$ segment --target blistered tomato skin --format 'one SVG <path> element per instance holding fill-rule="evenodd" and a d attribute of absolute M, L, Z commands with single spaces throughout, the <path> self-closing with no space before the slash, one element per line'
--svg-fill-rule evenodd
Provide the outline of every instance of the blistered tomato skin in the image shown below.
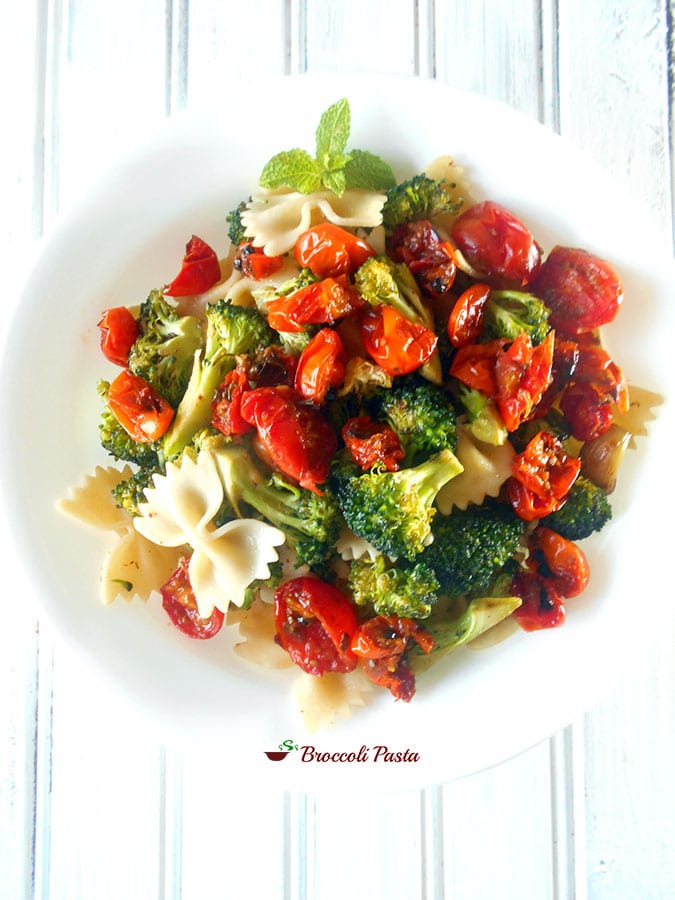
<path fill-rule="evenodd" d="M 584 250 L 557 246 L 549 254 L 541 269 L 533 286 L 533 291 L 551 310 L 549 321 L 552 327 L 568 334 L 580 334 L 590 331 L 612 321 L 617 314 L 623 298 L 623 288 L 620 278 L 608 262 Z"/>
<path fill-rule="evenodd" d="M 491 201 L 485 201 L 471 207 L 459 216 L 452 228 L 452 239 L 467 261 L 483 279 L 493 286 L 520 288 L 527 286 L 536 278 L 541 262 L 541 251 L 533 236 L 524 224 L 505 208 Z"/>
<path fill-rule="evenodd" d="M 324 222 L 310 228 L 297 239 L 294 252 L 296 260 L 301 267 L 307 267 L 316 275 L 321 278 L 349 275 L 358 269 L 366 260 L 375 255 L 375 251 L 369 243 L 333 223 Z"/>

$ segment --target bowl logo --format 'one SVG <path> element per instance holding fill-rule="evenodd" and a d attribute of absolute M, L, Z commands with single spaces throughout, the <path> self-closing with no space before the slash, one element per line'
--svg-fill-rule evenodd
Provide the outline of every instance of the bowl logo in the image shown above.
<path fill-rule="evenodd" d="M 290 752 L 299 750 L 298 744 L 288 738 L 279 744 L 279 749 L 274 751 L 263 751 L 269 760 L 276 761 L 280 761 L 286 758 L 286 757 Z"/>

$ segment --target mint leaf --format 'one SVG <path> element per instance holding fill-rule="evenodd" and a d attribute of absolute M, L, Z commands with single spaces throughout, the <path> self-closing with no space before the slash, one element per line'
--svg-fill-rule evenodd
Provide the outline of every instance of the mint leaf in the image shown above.
<path fill-rule="evenodd" d="M 316 160 L 323 169 L 335 169 L 334 159 L 340 156 L 344 153 L 349 136 L 351 123 L 350 107 L 347 99 L 343 98 L 330 106 L 322 115 L 316 130 Z"/>
<path fill-rule="evenodd" d="M 397 182 L 393 171 L 389 165 L 378 156 L 367 151 L 357 150 L 350 150 L 350 160 L 345 165 L 344 172 L 346 183 L 346 187 L 373 190 L 384 190 L 395 186 Z"/>
<path fill-rule="evenodd" d="M 321 184 L 321 168 L 318 164 L 306 151 L 297 148 L 287 151 L 283 151 L 270 159 L 262 171 L 259 182 L 261 186 L 272 189 L 284 186 L 297 190 L 303 193 L 310 193 L 320 188 Z"/>
<path fill-rule="evenodd" d="M 322 182 L 325 188 L 334 192 L 338 197 L 342 197 L 346 188 L 346 180 L 344 170 L 341 169 L 330 172 L 324 172 L 322 176 Z"/>

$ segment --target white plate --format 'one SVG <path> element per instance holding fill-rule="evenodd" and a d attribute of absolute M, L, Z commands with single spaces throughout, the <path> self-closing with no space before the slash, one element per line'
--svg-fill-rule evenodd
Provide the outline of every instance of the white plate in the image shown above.
<path fill-rule="evenodd" d="M 650 523 L 671 487 L 672 451 L 672 401 L 664 402 L 647 438 L 627 458 L 613 502 L 615 517 L 608 529 L 586 542 L 593 578 L 584 596 L 569 603 L 568 622 L 560 630 L 518 635 L 488 650 L 461 650 L 418 681 L 418 693 L 411 704 L 394 703 L 385 691 L 375 692 L 373 703 L 331 730 L 308 736 L 289 695 L 295 672 L 267 672 L 245 664 L 227 652 L 228 638 L 192 643 L 167 623 L 158 603 L 99 605 L 97 583 L 106 540 L 56 513 L 53 503 L 107 456 L 98 448 L 96 380 L 110 373 L 100 355 L 96 323 L 100 312 L 111 305 L 134 304 L 171 277 L 186 239 L 195 232 L 222 252 L 227 246 L 225 214 L 252 190 L 263 165 L 274 152 L 296 146 L 313 149 L 313 132 L 321 111 L 341 96 L 349 97 L 353 114 L 351 145 L 382 154 L 404 178 L 445 152 L 465 167 L 477 197 L 500 201 L 527 222 L 546 251 L 556 243 L 583 247 L 611 260 L 625 278 L 626 300 L 617 321 L 606 329 L 609 346 L 630 381 L 666 395 L 671 393 L 674 267 L 648 222 L 600 171 L 553 134 L 508 108 L 436 83 L 411 78 L 285 78 L 250 88 L 263 94 L 265 115 L 239 117 L 237 108 L 182 114 L 172 119 L 136 153 L 106 175 L 45 242 L 14 319 L 3 367 L 3 423 L 12 423 L 2 461 L 5 503 L 20 562 L 30 574 L 45 611 L 65 638 L 167 737 L 221 742 L 223 762 L 233 761 L 253 777 L 305 789 L 367 785 L 397 789 L 445 781 L 496 763 L 539 741 L 574 718 L 605 689 L 669 610 L 668 576 L 658 570 L 667 535 Z M 287 739 L 331 753 L 369 747 L 369 762 L 306 764 L 296 750 L 282 762 L 270 762 L 264 754 Z M 373 762 L 375 746 L 419 754 L 419 762 Z"/>

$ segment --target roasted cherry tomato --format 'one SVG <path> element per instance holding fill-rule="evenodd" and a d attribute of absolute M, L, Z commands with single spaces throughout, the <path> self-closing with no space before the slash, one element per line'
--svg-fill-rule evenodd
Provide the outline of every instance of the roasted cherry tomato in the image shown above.
<path fill-rule="evenodd" d="M 388 248 L 391 255 L 395 260 L 406 264 L 415 278 L 420 288 L 425 294 L 434 299 L 440 299 L 446 297 L 452 288 L 456 274 L 456 266 L 454 250 L 450 242 L 443 242 L 430 221 L 420 220 L 399 225 L 392 234 L 388 242 Z"/>
<path fill-rule="evenodd" d="M 541 518 L 560 508 L 565 501 L 567 494 L 580 472 L 581 463 L 579 459 L 570 456 L 566 453 L 560 440 L 550 432 L 541 431 L 530 441 L 523 452 L 515 457 L 512 463 L 513 477 L 507 482 L 507 490 L 512 504 L 517 514 L 526 521 Z"/>
<path fill-rule="evenodd" d="M 522 604 L 513 613 L 514 618 L 523 630 L 530 631 L 561 626 L 564 622 L 566 615 L 563 599 L 550 581 L 535 574 L 524 571 L 516 574 L 511 583 L 511 594 L 522 598 Z"/>
<path fill-rule="evenodd" d="M 116 307 L 104 311 L 101 319 L 98 324 L 101 331 L 100 340 L 101 349 L 108 360 L 118 365 L 126 367 L 130 350 L 137 338 L 139 332 L 136 320 L 126 307 Z"/>
<path fill-rule="evenodd" d="M 535 414 L 538 418 L 546 415 L 564 387 L 572 381 L 580 356 L 578 343 L 555 333 L 553 356 L 551 371 L 551 382 L 537 406 Z"/>
<path fill-rule="evenodd" d="M 590 441 L 604 434 L 611 426 L 613 419 L 612 399 L 609 394 L 599 392 L 591 383 L 578 382 L 571 385 L 565 389 L 560 400 L 560 408 L 570 426 L 572 434 L 576 439 L 585 442 Z"/>
<path fill-rule="evenodd" d="M 549 254 L 538 275 L 533 290 L 551 310 L 549 321 L 553 327 L 568 334 L 578 334 L 592 330 L 613 320 L 623 299 L 623 288 L 620 278 L 609 263 L 583 250 L 557 246 Z"/>
<path fill-rule="evenodd" d="M 341 431 L 342 437 L 356 464 L 365 471 L 376 465 L 384 467 L 387 471 L 395 471 L 399 469 L 399 463 L 405 458 L 405 452 L 398 436 L 389 425 L 375 421 L 369 416 L 364 415 L 348 419 Z"/>
<path fill-rule="evenodd" d="M 255 426 L 260 443 L 264 449 L 266 460 L 307 489 L 319 492 L 317 486 L 325 482 L 328 476 L 330 461 L 337 449 L 337 437 L 332 426 L 319 410 L 303 401 L 302 397 L 290 388 L 282 385 L 275 387 L 265 387 L 246 392 L 241 401 L 241 414 L 244 419 Z"/>
<path fill-rule="evenodd" d="M 295 388 L 303 398 L 317 404 L 322 404 L 329 390 L 342 385 L 345 375 L 345 356 L 341 341 L 336 331 L 330 328 L 322 328 L 310 341 L 301 354 L 295 374 Z"/>
<path fill-rule="evenodd" d="M 196 598 L 190 582 L 188 569 L 190 558 L 186 556 L 180 558 L 179 565 L 167 582 L 160 590 L 162 601 L 162 606 L 169 616 L 174 625 L 191 638 L 200 639 L 208 639 L 216 635 L 221 629 L 224 622 L 224 614 L 215 607 L 209 617 L 201 617 L 199 613 Z"/>
<path fill-rule="evenodd" d="M 331 222 L 323 222 L 302 233 L 298 238 L 295 245 L 295 258 L 300 266 L 308 268 L 316 275 L 321 278 L 353 274 L 368 258 L 375 256 L 375 251 L 369 243 Z"/>
<path fill-rule="evenodd" d="M 326 278 L 321 281 L 310 284 L 286 297 L 281 297 L 270 302 L 267 307 L 268 322 L 275 330 L 283 332 L 301 332 L 306 324 L 330 324 L 364 305 L 355 288 L 349 285 L 344 277 Z"/>
<path fill-rule="evenodd" d="M 590 569 L 585 554 L 575 543 L 563 537 L 556 532 L 544 526 L 538 526 L 530 537 L 528 544 L 530 554 L 527 563 L 531 571 L 549 580 L 563 599 L 579 595 L 587 586 L 590 575 Z"/>
<path fill-rule="evenodd" d="M 252 388 L 245 369 L 237 367 L 228 373 L 216 392 L 212 402 L 212 417 L 211 424 L 222 433 L 227 436 L 245 434 L 253 429 L 253 425 L 245 420 L 241 414 L 241 400 L 246 392 Z"/>
<path fill-rule="evenodd" d="M 246 277 L 256 281 L 266 279 L 280 270 L 284 264 L 284 257 L 280 255 L 276 256 L 267 256 L 262 247 L 255 247 L 249 241 L 239 246 L 232 265 Z"/>
<path fill-rule="evenodd" d="M 492 201 L 486 201 L 470 207 L 457 218 L 452 228 L 451 237 L 467 261 L 480 276 L 494 286 L 524 287 L 532 282 L 539 269 L 541 261 L 541 251 L 527 227 L 508 210 Z"/>
<path fill-rule="evenodd" d="M 626 413 L 630 405 L 629 393 L 626 381 L 622 371 L 599 344 L 579 344 L 579 357 L 571 381 L 590 383 L 601 393 L 606 394 L 617 406 L 621 413 Z"/>
<path fill-rule="evenodd" d="M 497 391 L 497 385 L 495 377 L 495 361 L 507 342 L 504 338 L 499 338 L 483 344 L 477 344 L 473 343 L 462 346 L 454 356 L 450 367 L 449 374 L 456 378 L 468 387 L 481 392 L 488 397 L 494 397 Z"/>
<path fill-rule="evenodd" d="M 108 403 L 111 410 L 125 431 L 137 442 L 148 443 L 155 441 L 162 437 L 168 429 L 174 416 L 174 411 L 168 402 L 155 391 L 144 379 L 125 369 L 111 383 L 108 394 Z"/>
<path fill-rule="evenodd" d="M 359 658 L 361 667 L 369 679 L 375 683 L 388 689 L 395 698 L 409 702 L 415 694 L 415 676 L 406 659 L 406 652 L 414 641 L 426 654 L 432 651 L 435 639 L 414 620 L 395 616 L 377 616 L 362 622 L 352 640 L 351 648 Z"/>
<path fill-rule="evenodd" d="M 435 351 L 438 339 L 434 333 L 422 325 L 409 320 L 391 306 L 382 305 L 367 309 L 362 315 L 361 331 L 364 347 L 373 360 L 388 374 L 393 376 L 407 374 L 419 368 L 429 360 Z"/>
<path fill-rule="evenodd" d="M 480 334 L 482 329 L 486 304 L 490 294 L 490 289 L 488 285 L 479 283 L 471 286 L 460 295 L 453 307 L 449 317 L 447 329 L 449 338 L 453 346 L 458 348 L 475 341 Z"/>
<path fill-rule="evenodd" d="M 541 344 L 533 347 L 529 337 L 525 332 L 521 332 L 512 344 L 498 353 L 495 361 L 496 405 L 508 431 L 513 432 L 530 417 L 551 382 L 554 341 L 554 333 L 550 332 Z"/>
<path fill-rule="evenodd" d="M 351 603 L 338 589 L 314 577 L 299 577 L 284 583 L 275 592 L 274 611 L 277 643 L 288 652 L 293 662 L 308 674 L 320 676 L 328 672 L 348 673 L 357 666 L 357 659 L 351 648 L 352 639 L 359 625 Z"/>
<path fill-rule="evenodd" d="M 187 296 L 203 293 L 219 281 L 221 277 L 219 262 L 215 251 L 199 237 L 193 235 L 187 245 L 181 269 L 172 282 L 163 289 L 165 294 L 178 297 Z"/>

